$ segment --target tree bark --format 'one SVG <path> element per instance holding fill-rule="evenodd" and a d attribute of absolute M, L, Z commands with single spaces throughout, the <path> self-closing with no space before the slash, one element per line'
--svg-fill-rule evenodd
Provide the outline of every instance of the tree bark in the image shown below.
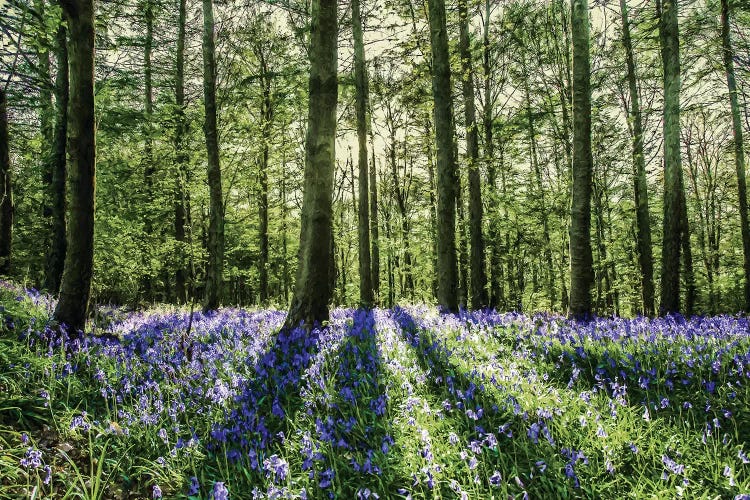
<path fill-rule="evenodd" d="M 679 312 L 680 308 L 680 260 L 682 227 L 681 220 L 681 203 L 682 175 L 681 171 L 679 107 L 680 79 L 680 71 L 677 0 L 656 0 L 657 12 L 659 19 L 659 32 L 664 78 L 664 107 L 663 116 L 664 152 L 664 179 L 663 228 L 660 311 L 662 315 Z"/>
<path fill-rule="evenodd" d="M 213 0 L 203 0 L 204 31 L 203 40 L 204 99 L 205 115 L 204 131 L 208 156 L 208 179 L 210 203 L 209 207 L 208 258 L 206 277 L 205 297 L 203 307 L 204 311 L 214 310 L 219 306 L 222 295 L 224 241 L 224 213 L 217 127 L 215 46 L 214 33 Z"/>
<path fill-rule="evenodd" d="M 152 127 L 153 113 L 153 86 L 152 53 L 154 38 L 153 29 L 154 25 L 153 4 L 151 0 L 145 0 L 143 7 L 143 12 L 146 30 L 144 42 L 144 118 L 143 122 L 144 144 L 144 172 L 145 202 L 142 207 L 143 213 L 144 232 L 146 236 L 143 255 L 143 273 L 142 282 L 144 295 L 147 300 L 153 300 L 153 271 L 152 267 L 153 221 L 152 207 L 154 203 L 154 175 L 155 171 L 153 153 Z"/>
<path fill-rule="evenodd" d="M 13 215 L 14 209 L 13 204 L 11 170 L 9 152 L 7 101 L 5 89 L 0 86 L 0 275 L 9 275 L 11 268 L 11 250 Z"/>
<path fill-rule="evenodd" d="M 178 29 L 175 80 L 176 125 L 174 142 L 176 167 L 174 203 L 174 219 L 175 237 L 178 247 L 178 264 L 175 273 L 175 277 L 177 300 L 182 303 L 187 302 L 185 258 L 185 235 L 187 194 L 185 188 L 187 177 L 187 170 L 188 156 L 185 150 L 185 138 L 187 127 L 184 110 L 185 106 L 185 88 L 184 75 L 185 53 L 186 11 L 186 0 L 179 0 Z"/>
<path fill-rule="evenodd" d="M 379 237 L 378 214 L 377 172 L 376 169 L 375 156 L 372 155 L 369 174 L 370 178 L 369 186 L 370 192 L 370 215 L 371 247 L 372 284 L 373 288 L 374 303 L 377 304 L 379 299 L 380 279 L 380 258 Z M 372 130 L 370 130 L 370 136 L 371 144 L 373 144 Z"/>
<path fill-rule="evenodd" d="M 572 41 L 573 45 L 573 148 L 572 171 L 573 176 L 570 237 L 571 273 L 569 316 L 576 318 L 582 318 L 591 315 L 591 288 L 593 280 L 593 261 L 590 230 L 591 215 L 592 168 L 593 162 L 591 148 L 591 99 L 589 49 L 589 16 L 587 0 L 572 0 L 571 7 Z"/>
<path fill-rule="evenodd" d="M 49 188 L 50 224 L 49 245 L 46 258 L 45 287 L 49 292 L 55 294 L 59 292 L 63 270 L 67 244 L 65 236 L 66 228 L 66 177 L 67 163 L 66 150 L 69 92 L 69 77 L 67 43 L 67 29 L 61 24 L 58 28 L 56 38 L 57 71 L 55 79 L 55 98 L 56 104 L 53 136 L 52 155 L 50 162 L 50 183 Z"/>
<path fill-rule="evenodd" d="M 437 161 L 437 205 L 438 229 L 437 234 L 438 262 L 438 302 L 445 310 L 453 312 L 458 311 L 457 282 L 457 269 L 455 235 L 455 217 L 457 177 L 453 135 L 453 115 L 451 93 L 451 76 L 446 24 L 445 0 L 428 0 L 432 61 L 432 89 L 434 104 L 434 117 L 436 133 Z"/>
<path fill-rule="evenodd" d="M 82 330 L 86 321 L 90 294 L 93 265 L 95 198 L 95 158 L 94 67 L 94 9 L 93 0 L 64 0 L 61 2 L 69 31 L 69 42 L 68 47 L 70 92 L 68 119 L 68 149 L 70 160 L 68 175 L 69 201 L 70 210 L 67 231 L 67 248 L 58 304 L 54 313 L 55 320 L 66 325 L 73 331 Z"/>
<path fill-rule="evenodd" d="M 303 322 L 308 328 L 328 320 L 328 307 L 333 294 L 332 281 L 334 270 L 331 264 L 333 248 L 332 200 L 335 159 L 336 115 L 338 96 L 337 57 L 337 41 L 338 29 L 337 2 L 333 0 L 314 0 L 312 6 L 313 15 L 311 28 L 308 127 L 305 147 L 306 157 L 303 201 L 301 221 L 300 254 L 295 292 L 285 324 L 286 328 L 295 328 Z"/>
<path fill-rule="evenodd" d="M 651 243 L 650 217 L 648 201 L 648 192 L 644 153 L 642 115 L 641 111 L 630 32 L 630 26 L 626 0 L 620 0 L 620 4 L 622 20 L 622 42 L 625 50 L 630 101 L 629 119 L 632 123 L 632 151 L 634 170 L 633 184 L 636 213 L 636 249 L 640 271 L 641 291 L 641 306 L 643 314 L 650 316 L 654 314 L 653 253 Z"/>
<path fill-rule="evenodd" d="M 460 37 L 459 44 L 462 72 L 462 90 L 464 101 L 464 112 L 466 128 L 466 139 L 468 168 L 469 215 L 470 251 L 470 298 L 469 303 L 472 309 L 486 308 L 489 304 L 488 296 L 486 288 L 487 280 L 485 267 L 484 240 L 482 232 L 483 212 L 479 166 L 479 154 L 478 131 L 474 98 L 474 74 L 470 47 L 469 26 L 469 17 L 466 0 L 459 0 L 458 5 L 460 21 Z"/>
<path fill-rule="evenodd" d="M 268 288 L 269 244 L 268 222 L 269 224 L 268 179 L 269 158 L 273 116 L 274 114 L 271 92 L 271 76 L 268 69 L 268 64 L 262 47 L 258 46 L 257 55 L 260 61 L 260 77 L 263 88 L 261 111 L 262 123 L 262 139 L 263 143 L 259 173 L 259 241 L 260 245 L 259 264 L 259 291 L 261 304 L 266 304 L 269 295 Z"/>
<path fill-rule="evenodd" d="M 360 285 L 360 307 L 371 308 L 374 304 L 370 248 L 369 192 L 368 179 L 368 158 L 367 143 L 370 126 L 369 105 L 369 89 L 363 38 L 363 22 L 361 17 L 359 0 L 352 0 L 352 16 L 354 45 L 356 98 L 355 102 L 358 143 L 358 254 Z"/>
<path fill-rule="evenodd" d="M 736 171 L 737 177 L 741 233 L 743 246 L 744 296 L 744 307 L 746 312 L 750 312 L 750 224 L 748 220 L 747 192 L 746 187 L 744 146 L 743 139 L 743 129 L 740 116 L 733 59 L 734 53 L 730 36 L 730 11 L 729 0 L 721 0 L 721 15 L 723 56 L 729 96 L 732 119 Z"/>

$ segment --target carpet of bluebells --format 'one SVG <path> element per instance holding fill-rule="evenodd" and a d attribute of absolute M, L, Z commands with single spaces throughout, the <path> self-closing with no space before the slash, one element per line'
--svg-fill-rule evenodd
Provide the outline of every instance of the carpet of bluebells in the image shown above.
<path fill-rule="evenodd" d="M 99 307 L 85 340 L 65 343 L 48 322 L 54 299 L 0 280 L 0 498 L 180 498 L 199 499 L 290 498 L 606 498 L 750 498 L 750 331 L 746 317 L 601 319 L 579 324 L 559 316 L 482 312 L 441 315 L 433 308 L 418 306 L 371 311 L 335 309 L 325 329 L 283 331 L 284 311 L 225 309 L 205 315 L 168 307 L 133 313 Z"/>

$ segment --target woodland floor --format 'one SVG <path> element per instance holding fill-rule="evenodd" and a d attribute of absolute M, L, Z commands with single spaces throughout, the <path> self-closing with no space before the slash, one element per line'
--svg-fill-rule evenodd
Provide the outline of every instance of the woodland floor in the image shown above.
<path fill-rule="evenodd" d="M 207 316 L 195 313 L 188 333 L 189 310 L 166 307 L 135 313 L 100 308 L 93 331 L 78 351 L 61 346 L 47 325 L 54 299 L 4 281 L 0 286 L 0 498 L 503 498 L 675 498 L 749 498 L 750 376 L 750 334 L 746 317 L 601 319 L 577 324 L 558 316 L 484 312 L 443 315 L 424 305 L 369 312 L 335 309 L 327 329 L 278 333 L 286 314 L 282 311 L 225 309 Z M 120 341 L 96 337 L 104 332 Z"/>

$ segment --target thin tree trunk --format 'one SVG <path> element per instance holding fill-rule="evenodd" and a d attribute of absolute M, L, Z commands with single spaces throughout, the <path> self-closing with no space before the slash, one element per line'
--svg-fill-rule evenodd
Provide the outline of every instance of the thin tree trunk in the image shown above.
<path fill-rule="evenodd" d="M 305 180 L 301 222 L 300 255 L 295 293 L 285 325 L 291 329 L 303 323 L 309 327 L 328 319 L 328 308 L 332 295 L 332 276 L 334 271 L 331 265 L 333 236 L 332 219 L 332 199 L 335 158 L 336 114 L 338 95 L 337 60 L 337 41 L 338 29 L 337 2 L 333 0 L 314 0 L 312 7 L 313 14 L 310 49 L 309 109 L 306 148 Z"/>
<path fill-rule="evenodd" d="M 213 0 L 203 0 L 204 31 L 203 36 L 204 101 L 205 113 L 205 120 L 204 129 L 208 158 L 209 211 L 208 248 L 208 260 L 207 264 L 205 298 L 203 307 L 204 311 L 214 310 L 219 306 L 222 295 L 224 241 L 224 210 L 222 196 L 222 187 L 217 128 L 216 83 L 215 43 L 214 34 Z"/>
<path fill-rule="evenodd" d="M 436 132 L 437 160 L 437 205 L 438 227 L 437 243 L 438 251 L 438 302 L 445 310 L 453 312 L 458 310 L 456 246 L 455 241 L 456 222 L 455 217 L 457 177 L 453 135 L 453 115 L 451 93 L 451 76 L 446 24 L 445 0 L 428 0 L 432 58 L 432 90 L 434 102 L 434 116 Z"/>
<path fill-rule="evenodd" d="M 685 279 L 685 292 L 686 290 L 684 312 L 685 316 L 689 317 L 693 315 L 697 298 L 697 293 L 694 273 L 689 224 L 687 213 L 686 195 L 682 178 L 682 172 L 680 172 L 680 211 L 679 218 L 680 224 L 684 281 Z"/>
<path fill-rule="evenodd" d="M 262 47 L 258 47 L 257 52 L 260 61 L 261 79 L 263 87 L 263 97 L 261 109 L 262 121 L 262 152 L 259 173 L 259 241 L 260 245 L 259 266 L 259 291 L 261 304 L 266 304 L 269 294 L 268 289 L 269 243 L 268 225 L 269 221 L 268 212 L 268 175 L 272 120 L 274 111 L 271 95 L 271 77 L 269 73 L 266 59 Z"/>
<path fill-rule="evenodd" d="M 430 218 L 430 231 L 432 255 L 431 257 L 433 269 L 431 285 L 433 297 L 437 297 L 438 290 L 437 263 L 437 235 L 436 190 L 435 170 L 432 146 L 432 136 L 430 119 L 426 117 L 425 122 L 426 152 L 429 188 Z"/>
<path fill-rule="evenodd" d="M 352 19 L 354 44 L 356 100 L 355 100 L 358 144 L 358 257 L 360 284 L 360 307 L 371 308 L 374 304 L 372 276 L 372 264 L 370 254 L 370 235 L 368 169 L 368 161 L 367 140 L 370 127 L 369 104 L 369 89 L 363 38 L 361 13 L 359 0 L 352 0 Z"/>
<path fill-rule="evenodd" d="M 458 5 L 460 21 L 460 38 L 459 45 L 462 73 L 462 89 L 464 101 L 464 112 L 466 128 L 466 136 L 468 171 L 470 254 L 471 289 L 469 302 L 472 309 L 479 309 L 487 307 L 489 303 L 486 287 L 487 282 L 485 266 L 484 241 L 482 230 L 483 209 L 481 194 L 481 185 L 479 169 L 479 152 L 478 133 L 474 97 L 474 73 L 471 57 L 469 33 L 469 17 L 466 0 L 459 0 Z"/>
<path fill-rule="evenodd" d="M 591 287 L 593 279 L 593 262 L 590 231 L 591 215 L 592 169 L 593 164 L 591 148 L 591 98 L 589 52 L 589 12 L 587 0 L 571 0 L 571 14 L 573 53 L 573 146 L 572 172 L 573 178 L 571 212 L 570 240 L 571 270 L 569 316 L 579 318 L 589 316 L 591 312 Z"/>
<path fill-rule="evenodd" d="M 185 243 L 186 207 L 187 195 L 185 187 L 187 179 L 188 156 L 185 150 L 185 137 L 187 130 L 187 125 L 184 112 L 185 104 L 184 72 L 185 56 L 186 8 L 186 0 L 180 0 L 179 4 L 175 86 L 176 122 L 175 137 L 174 141 L 176 165 L 175 192 L 174 196 L 175 232 L 175 239 L 178 245 L 178 264 L 175 273 L 176 292 L 178 301 L 182 303 L 187 302 L 186 274 L 185 265 Z"/>
<path fill-rule="evenodd" d="M 63 0 L 61 3 L 70 34 L 68 49 L 71 93 L 69 102 L 68 125 L 69 138 L 68 147 L 70 160 L 68 178 L 70 214 L 67 230 L 67 248 L 58 304 L 54 313 L 55 320 L 66 325 L 74 332 L 84 328 L 87 316 L 93 266 L 95 195 L 95 157 L 94 68 L 94 9 L 93 0 Z"/>
<path fill-rule="evenodd" d="M 745 168 L 745 162 L 742 124 L 740 118 L 740 111 L 738 100 L 733 60 L 734 54 L 730 36 L 730 13 L 729 0 L 721 0 L 722 41 L 724 65 L 727 81 L 732 119 L 735 157 L 735 162 L 737 177 L 741 233 L 743 246 L 744 296 L 744 307 L 746 312 L 750 312 L 750 224 L 748 220 L 748 213 Z"/>
<path fill-rule="evenodd" d="M 51 216 L 51 226 L 49 246 L 46 260 L 45 287 L 50 293 L 57 294 L 60 288 L 67 246 L 66 235 L 66 188 L 67 150 L 66 146 L 68 121 L 69 85 L 69 76 L 67 42 L 67 31 L 62 22 L 57 30 L 56 41 L 57 72 L 55 79 L 55 99 L 56 103 L 51 168 L 50 200 Z"/>
<path fill-rule="evenodd" d="M 652 251 L 648 192 L 643 141 L 643 130 L 641 108 L 636 76 L 634 58 L 630 34 L 630 26 L 626 0 L 620 0 L 620 4 L 623 28 L 622 40 L 626 55 L 627 75 L 630 97 L 630 104 L 629 117 L 632 123 L 633 136 L 632 141 L 632 151 L 634 170 L 633 182 L 636 213 L 636 248 L 640 272 L 642 312 L 650 317 L 654 312 L 653 252 Z"/>
<path fill-rule="evenodd" d="M 9 275 L 11 268 L 11 250 L 13 215 L 14 210 L 13 203 L 11 173 L 9 154 L 8 121 L 6 92 L 4 88 L 0 86 L 0 275 Z"/>
<path fill-rule="evenodd" d="M 664 145 L 664 178 L 663 231 L 661 280 L 660 314 L 677 313 L 680 308 L 680 260 L 682 227 L 681 218 L 682 211 L 681 204 L 682 175 L 681 171 L 679 107 L 680 79 L 680 71 L 677 0 L 656 0 L 657 12 L 659 19 L 659 31 L 664 77 L 664 116 L 663 123 Z"/>
<path fill-rule="evenodd" d="M 144 121 L 143 125 L 145 138 L 144 145 L 144 169 L 145 203 L 143 207 L 143 213 L 144 231 L 146 235 L 143 268 L 144 274 L 143 278 L 144 295 L 147 300 L 153 300 L 153 281 L 151 261 L 151 248 L 153 232 L 153 216 L 151 208 L 154 202 L 154 175 L 155 171 L 153 155 L 152 126 L 153 114 L 152 51 L 154 38 L 153 29 L 153 5 L 151 0 L 145 0 L 143 8 L 146 30 L 144 44 Z"/>
<path fill-rule="evenodd" d="M 374 304 L 377 304 L 379 300 L 380 278 L 380 256 L 379 241 L 378 208 L 377 175 L 375 157 L 373 153 L 371 160 L 369 173 L 370 203 L 370 217 L 371 245 L 371 271 L 373 291 Z M 372 145 L 373 141 L 372 130 L 370 130 L 370 139 Z"/>

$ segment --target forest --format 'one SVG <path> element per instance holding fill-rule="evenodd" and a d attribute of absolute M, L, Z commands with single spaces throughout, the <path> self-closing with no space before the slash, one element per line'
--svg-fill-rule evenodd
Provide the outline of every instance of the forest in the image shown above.
<path fill-rule="evenodd" d="M 0 0 L 0 499 L 261 498 L 750 498 L 750 321 L 750 230 L 745 169 L 750 131 L 750 1 L 742 0 L 167 0 Z"/>

